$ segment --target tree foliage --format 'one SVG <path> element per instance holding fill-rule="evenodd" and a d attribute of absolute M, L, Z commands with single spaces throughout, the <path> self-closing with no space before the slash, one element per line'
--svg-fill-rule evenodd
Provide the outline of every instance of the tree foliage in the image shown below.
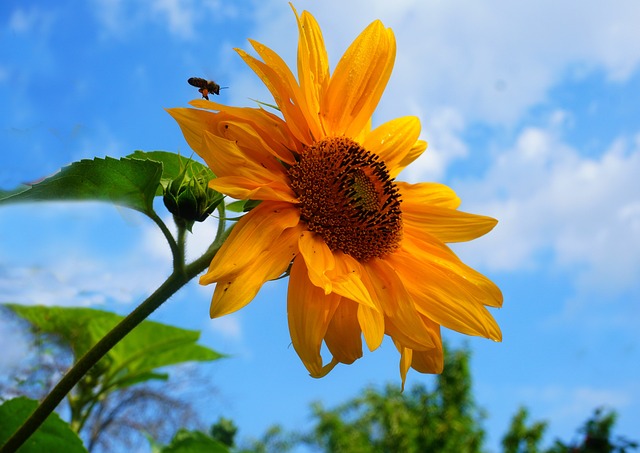
<path fill-rule="evenodd" d="M 220 353 L 198 344 L 199 332 L 179 328 L 145 320 L 90 370 L 67 397 L 70 428 L 84 439 L 86 447 L 91 451 L 97 449 L 111 451 L 114 445 L 132 447 L 144 440 L 143 433 L 149 433 L 158 438 L 172 436 L 176 426 L 182 426 L 194 417 L 189 402 L 170 396 L 167 367 L 188 362 L 209 362 L 223 357 Z M 4 388 L 0 388 L 3 397 L 26 395 L 38 399 L 49 391 L 65 369 L 75 361 L 123 318 L 105 311 L 83 308 L 28 306 L 6 304 L 7 308 L 28 323 L 34 335 L 34 350 L 39 351 L 34 359 L 15 374 L 17 380 Z M 154 385 L 154 381 L 163 385 Z"/>
<path fill-rule="evenodd" d="M 535 422 L 530 425 L 527 425 L 529 415 L 526 408 L 521 407 L 513 417 L 510 424 L 508 431 L 505 435 L 502 440 L 503 453 L 539 453 L 541 440 L 547 427 L 547 422 Z"/>
<path fill-rule="evenodd" d="M 622 436 L 613 436 L 613 429 L 617 416 L 614 411 L 606 411 L 601 408 L 597 408 L 579 431 L 581 440 L 576 443 L 564 443 L 560 440 L 556 440 L 555 445 L 544 453 L 627 453 L 638 449 L 639 445 L 638 442 L 630 440 Z"/>
<path fill-rule="evenodd" d="M 313 426 L 309 432 L 287 432 L 279 426 L 271 427 L 263 438 L 241 451 L 260 453 L 282 452 L 306 445 L 310 451 L 356 453 L 400 452 L 477 453 L 486 451 L 484 430 L 482 426 L 484 414 L 473 399 L 471 375 L 469 369 L 469 351 L 464 349 L 446 351 L 444 372 L 436 377 L 434 389 L 429 390 L 423 385 L 418 385 L 403 393 L 398 385 L 388 385 L 382 389 L 368 388 L 359 396 L 332 409 L 326 409 L 320 402 L 312 405 Z M 612 430 L 615 423 L 615 413 L 598 409 L 579 431 L 581 440 L 577 443 L 565 443 L 558 439 L 550 448 L 543 448 L 542 444 L 548 423 L 543 421 L 530 421 L 527 409 L 522 407 L 514 415 L 502 440 L 502 453 L 629 453 L 638 447 L 637 443 L 622 437 L 613 437 Z"/>
<path fill-rule="evenodd" d="M 325 410 L 320 403 L 314 405 L 313 413 L 316 423 L 313 433 L 304 437 L 305 443 L 318 447 L 323 451 L 340 452 L 421 452 L 428 451 L 451 452 L 480 452 L 485 433 L 481 426 L 482 413 L 474 403 L 471 392 L 471 379 L 468 363 L 468 350 L 458 350 L 448 354 L 443 374 L 437 377 L 436 389 L 429 391 L 425 386 L 419 385 L 404 393 L 398 385 L 388 385 L 380 392 L 372 388 L 365 390 L 363 395 L 333 410 Z"/>

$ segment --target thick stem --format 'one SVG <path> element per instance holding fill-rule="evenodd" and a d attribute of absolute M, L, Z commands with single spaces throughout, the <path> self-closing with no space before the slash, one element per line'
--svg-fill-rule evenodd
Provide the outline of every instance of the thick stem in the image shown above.
<path fill-rule="evenodd" d="M 26 421 L 0 449 L 0 453 L 14 452 L 36 431 L 62 400 L 88 371 L 117 343 L 190 280 L 205 269 L 219 248 L 219 237 L 216 241 L 217 247 L 212 247 L 198 259 L 186 266 L 180 271 L 174 271 L 162 285 L 130 314 L 116 326 L 81 358 L 76 363 L 45 398 Z"/>

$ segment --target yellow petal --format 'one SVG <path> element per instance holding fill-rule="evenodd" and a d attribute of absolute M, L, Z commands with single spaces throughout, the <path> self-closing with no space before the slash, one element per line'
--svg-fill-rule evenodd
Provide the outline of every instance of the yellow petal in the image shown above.
<path fill-rule="evenodd" d="M 425 140 L 417 140 L 413 145 L 409 151 L 402 160 L 398 163 L 398 172 L 400 171 L 416 160 L 427 148 L 428 144 Z"/>
<path fill-rule="evenodd" d="M 402 211 L 408 210 L 412 212 L 419 212 L 423 206 L 428 205 L 436 206 L 445 208 L 456 209 L 460 204 L 460 200 L 452 189 L 445 185 L 437 183 L 421 183 L 413 184 L 397 181 L 396 184 L 400 192 L 402 199 Z"/>
<path fill-rule="evenodd" d="M 497 222 L 494 218 L 464 212 L 452 209 L 426 205 L 422 205 L 419 210 L 414 210 L 416 206 L 411 204 L 407 206 L 403 204 L 402 208 L 403 220 L 405 231 L 415 231 L 418 236 L 421 232 L 425 232 L 445 243 L 470 241 L 484 235 L 493 229 Z"/>
<path fill-rule="evenodd" d="M 362 356 L 362 347 L 361 332 L 357 315 L 359 309 L 362 305 L 347 299 L 343 297 L 329 324 L 325 337 L 325 342 L 329 350 L 337 361 L 346 364 L 350 364 Z"/>
<path fill-rule="evenodd" d="M 311 145 L 313 141 L 308 119 L 304 114 L 307 114 L 306 103 L 292 73 L 281 58 L 269 48 L 255 41 L 250 40 L 252 45 L 265 62 L 260 61 L 239 49 L 235 49 L 245 62 L 262 80 L 273 96 L 292 134 L 303 143 Z"/>
<path fill-rule="evenodd" d="M 309 111 L 308 120 L 311 124 L 312 134 L 316 140 L 320 140 L 325 135 L 319 120 L 320 105 L 328 86 L 330 78 L 328 58 L 321 30 L 313 16 L 304 10 L 300 18 L 294 8 L 298 25 L 299 32 L 298 55 L 298 77 L 301 89 L 306 101 L 307 107 Z"/>
<path fill-rule="evenodd" d="M 326 295 L 332 292 L 332 284 L 331 280 L 326 274 L 335 268 L 335 262 L 334 255 L 321 237 L 315 233 L 311 232 L 305 232 L 299 236 L 299 244 L 300 252 L 306 263 L 309 273 L 309 277 L 312 283 L 316 286 L 323 289 Z"/>
<path fill-rule="evenodd" d="M 358 304 L 358 309 L 357 316 L 359 324 L 368 347 L 370 351 L 377 349 L 381 344 L 384 338 L 385 328 L 384 316 L 382 312 L 378 310 L 375 310 L 368 306 L 363 304 Z"/>
<path fill-rule="evenodd" d="M 301 227 L 297 226 L 286 230 L 265 250 L 252 262 L 238 273 L 222 280 L 218 281 L 213 296 L 210 309 L 210 317 L 215 318 L 237 311 L 249 303 L 256 295 L 265 282 L 279 277 L 286 270 L 298 251 L 297 242 Z"/>
<path fill-rule="evenodd" d="M 372 298 L 369 290 L 362 280 L 362 275 L 363 271 L 359 262 L 350 256 L 341 252 L 334 252 L 335 268 L 325 274 L 331 279 L 333 292 L 359 303 L 364 304 L 376 310 L 378 309 Z"/>
<path fill-rule="evenodd" d="M 326 374 L 331 368 L 323 368 L 320 352 L 322 342 L 332 318 L 340 303 L 341 297 L 334 293 L 327 295 L 310 281 L 304 260 L 298 258 L 294 261 L 291 271 L 288 289 L 288 320 L 292 343 L 298 355 L 312 376 L 317 377 Z M 328 365 L 336 366 L 333 362 Z"/>
<path fill-rule="evenodd" d="M 293 204 L 298 202 L 295 195 L 288 185 L 277 181 L 256 182 L 256 180 L 245 177 L 234 176 L 224 177 L 214 179 L 209 182 L 209 187 L 219 192 L 239 200 L 260 200 L 281 201 Z"/>
<path fill-rule="evenodd" d="M 485 276 L 465 264 L 447 247 L 432 241 L 424 240 L 417 236 L 407 235 L 403 243 L 403 248 L 428 266 L 433 266 L 433 271 L 437 271 L 442 275 L 446 275 L 447 282 L 457 287 L 460 293 L 464 294 L 467 298 L 473 299 L 482 304 L 493 307 L 502 307 L 503 296 L 499 288 Z"/>
<path fill-rule="evenodd" d="M 413 116 L 398 118 L 383 124 L 372 131 L 366 138 L 363 144 L 364 148 L 378 155 L 384 162 L 392 178 L 395 178 L 402 169 L 411 162 L 406 162 L 406 157 L 411 151 L 417 140 L 420 133 L 420 122 L 418 118 Z"/>
<path fill-rule="evenodd" d="M 388 330 L 397 327 L 397 332 L 402 334 L 404 344 L 415 349 L 425 349 L 435 347 L 431 334 L 425 325 L 410 295 L 397 272 L 382 259 L 375 258 L 370 260 L 363 266 L 372 283 L 373 288 L 385 315 L 385 327 L 388 333 L 394 338 L 394 330 Z"/>
<path fill-rule="evenodd" d="M 214 257 L 207 272 L 200 279 L 200 284 L 209 284 L 221 280 L 230 275 L 235 275 L 252 263 L 261 255 L 263 251 L 268 250 L 282 233 L 286 229 L 296 226 L 299 221 L 299 213 L 297 208 L 285 203 L 263 202 L 240 219 L 223 245 Z"/>
<path fill-rule="evenodd" d="M 215 130 L 210 126 L 215 117 L 215 113 L 202 110 L 187 108 L 172 108 L 166 110 L 177 122 L 187 142 L 191 148 L 202 157 L 201 153 L 203 149 L 203 141 L 204 131 L 208 130 L 212 132 Z"/>
<path fill-rule="evenodd" d="M 272 165 L 246 155 L 245 151 L 239 148 L 235 142 L 220 137 L 205 131 L 203 147 L 203 157 L 210 168 L 219 178 L 228 177 L 236 177 L 241 178 L 236 182 L 247 181 L 242 189 L 252 190 L 261 186 L 270 186 L 275 190 L 280 189 L 283 193 L 283 198 L 290 200 L 295 200 L 295 195 L 289 187 L 289 179 L 282 165 Z M 268 159 L 274 159 L 272 155 Z"/>
<path fill-rule="evenodd" d="M 239 149 L 244 160 L 250 160 L 255 168 L 260 167 L 276 174 L 285 176 L 287 173 L 279 158 L 282 154 L 281 150 L 276 151 L 272 148 L 274 141 L 250 124 L 246 123 L 244 119 L 239 120 L 230 116 L 224 112 L 218 115 L 218 132 L 216 135 L 236 144 Z M 216 154 L 218 161 L 222 156 L 219 150 Z"/>
<path fill-rule="evenodd" d="M 501 341 L 501 332 L 496 322 L 486 308 L 469 293 L 469 285 L 462 284 L 464 279 L 440 263 L 426 261 L 424 257 L 415 257 L 403 250 L 399 250 L 385 259 L 401 276 L 403 283 L 415 302 L 417 310 L 423 315 L 443 326 L 465 334 L 483 336 L 497 341 Z"/>
<path fill-rule="evenodd" d="M 336 136 L 345 135 L 349 137 L 356 136 L 367 123 L 372 115 L 380 99 L 392 72 L 396 53 L 396 45 L 393 33 L 390 29 L 385 29 L 381 21 L 373 21 L 356 39 L 347 50 L 339 62 L 331 78 L 326 94 L 325 102 L 321 106 L 321 116 L 328 134 Z"/>
<path fill-rule="evenodd" d="M 413 350 L 402 345 L 398 342 L 394 341 L 397 348 L 401 355 L 400 362 L 400 373 L 402 382 L 401 385 L 401 391 L 404 391 L 405 386 L 406 378 L 408 371 L 411 366 L 413 354 Z"/>
<path fill-rule="evenodd" d="M 425 351 L 413 351 L 411 367 L 422 373 L 437 374 L 442 373 L 444 366 L 444 356 L 440 333 L 440 326 L 428 319 L 424 319 L 425 322 L 433 326 L 434 331 L 437 335 L 439 341 L 436 341 L 436 347 Z"/>
<path fill-rule="evenodd" d="M 216 135 L 235 141 L 237 139 L 231 135 L 226 121 L 233 121 L 250 125 L 258 136 L 268 145 L 267 150 L 279 160 L 291 165 L 295 164 L 295 159 L 290 151 L 296 149 L 298 143 L 291 134 L 287 125 L 281 118 L 261 108 L 236 107 L 228 106 L 205 100 L 194 100 L 189 103 L 198 108 L 219 111 L 219 116 L 213 116 L 210 112 L 206 112 L 214 118 L 220 118 L 214 128 L 211 117 L 206 117 L 207 123 L 203 125 L 205 130 L 215 131 Z"/>
<path fill-rule="evenodd" d="M 413 351 L 411 367 L 421 373 L 436 374 L 442 373 L 444 366 L 444 359 L 442 347 L 441 347 L 423 351 Z"/>

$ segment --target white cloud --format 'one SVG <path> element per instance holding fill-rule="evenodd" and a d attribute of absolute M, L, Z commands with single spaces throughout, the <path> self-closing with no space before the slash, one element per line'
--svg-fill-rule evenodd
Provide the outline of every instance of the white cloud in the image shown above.
<path fill-rule="evenodd" d="M 121 38 L 134 30 L 145 26 L 152 21 L 159 21 L 173 35 L 182 38 L 192 38 L 194 31 L 194 23 L 198 16 L 197 6 L 190 0 L 156 0 L 149 2 L 135 2 L 123 0 L 94 0 L 94 6 L 93 11 L 102 27 L 103 36 Z"/>
<path fill-rule="evenodd" d="M 73 306 L 99 305 L 109 301 L 120 303 L 139 302 L 157 288 L 171 271 L 171 255 L 163 250 L 169 249 L 157 228 L 151 222 L 128 216 L 129 211 L 121 211 L 124 215 L 119 219 L 111 206 L 96 204 L 74 205 L 39 205 L 36 214 L 27 207 L 15 208 L 14 215 L 5 216 L 6 222 L 17 222 L 22 213 L 31 221 L 39 222 L 40 227 L 50 229 L 48 237 L 56 238 L 45 243 L 38 238 L 27 238 L 31 233 L 27 230 L 24 237 L 14 237 L 13 241 L 26 248 L 29 241 L 31 251 L 27 257 L 18 250 L 4 250 L 1 257 L 0 278 L 0 300 L 16 303 Z M 116 238 L 100 232 L 106 221 L 110 228 L 122 228 L 122 220 L 130 223 L 123 233 L 131 236 Z M 62 218 L 71 219 L 75 225 L 66 232 L 57 229 L 57 221 Z M 101 250 L 101 241 L 114 241 L 110 251 Z M 132 240 L 131 235 L 139 236 L 139 240 Z M 131 248 L 120 245 L 132 243 Z M 4 233 L 7 240 L 12 235 Z M 78 234 L 79 230 L 87 233 Z"/>
<path fill-rule="evenodd" d="M 220 335 L 229 340 L 233 340 L 235 342 L 242 340 L 243 335 L 242 326 L 240 321 L 239 314 L 235 313 L 224 317 L 213 319 L 209 322 L 210 330 L 217 335 Z M 210 288 L 211 293 L 214 288 Z"/>
<path fill-rule="evenodd" d="M 191 38 L 194 34 L 194 20 L 198 12 L 194 7 L 193 2 L 186 0 L 157 0 L 152 3 L 152 10 L 158 14 L 167 22 L 169 30 L 172 34 L 185 38 Z"/>
<path fill-rule="evenodd" d="M 427 125 L 423 125 L 423 129 L 429 137 L 428 149 L 414 162 L 402 172 L 400 179 L 412 182 L 428 180 L 438 181 L 443 179 L 447 168 L 452 161 L 466 157 L 468 153 L 467 144 L 459 137 L 465 126 L 463 118 L 458 112 L 452 109 L 443 109 L 430 117 Z"/>
<path fill-rule="evenodd" d="M 555 266 L 577 272 L 577 285 L 584 290 L 622 291 L 636 285 L 640 269 L 640 189 L 636 179 L 640 172 L 640 135 L 633 140 L 622 138 L 616 140 L 597 158 L 583 157 L 574 149 L 563 142 L 558 130 L 529 127 L 522 131 L 513 147 L 499 156 L 482 179 L 471 184 L 460 183 L 456 186 L 469 204 L 462 207 L 469 210 L 495 216 L 501 221 L 489 236 L 464 247 L 474 251 L 474 257 L 490 268 L 500 270 L 517 270 L 542 266 L 541 254 L 550 252 Z"/>
<path fill-rule="evenodd" d="M 231 18 L 235 19 L 239 16 L 242 5 L 224 3 L 217 0 L 155 0 L 144 2 L 140 2 L 128 0 L 93 0 L 94 6 L 93 11 L 102 28 L 102 32 L 105 37 L 123 38 L 133 31 L 145 27 L 152 23 L 158 23 L 163 27 L 173 36 L 188 40 L 203 37 L 197 36 L 197 26 L 203 24 L 219 23 Z"/>
<path fill-rule="evenodd" d="M 331 61 L 335 64 L 347 45 L 371 20 L 380 19 L 395 32 L 398 43 L 397 63 L 383 105 L 388 114 L 395 116 L 405 114 L 420 105 L 429 115 L 443 108 L 453 108 L 463 113 L 465 121 L 481 121 L 514 123 L 526 109 L 546 99 L 549 89 L 573 68 L 588 70 L 602 68 L 611 80 L 623 80 L 637 68 L 640 60 L 640 28 L 636 25 L 640 13 L 640 4 L 632 0 L 616 2 L 615 8 L 609 4 L 574 0 L 560 3 L 550 0 L 523 2 L 496 0 L 482 2 L 452 1 L 444 2 L 413 0 L 392 3 L 385 0 L 361 0 L 349 2 L 328 1 L 296 6 L 301 10 L 305 6 L 316 16 L 323 30 Z M 288 62 L 294 64 L 296 32 L 292 14 L 284 3 L 260 2 L 254 11 L 257 28 L 253 36 L 284 54 Z"/>
<path fill-rule="evenodd" d="M 42 34 L 47 34 L 53 22 L 54 18 L 54 14 L 38 8 L 32 7 L 30 9 L 26 10 L 22 8 L 18 8 L 12 11 L 8 21 L 8 29 L 13 33 L 21 35 L 32 35 L 33 33 Z"/>
<path fill-rule="evenodd" d="M 619 388 L 615 389 L 584 386 L 566 387 L 558 385 L 551 385 L 541 388 L 531 388 L 523 389 L 521 393 L 525 399 L 548 406 L 549 410 L 545 411 L 546 415 L 552 422 L 577 419 L 582 420 L 586 414 L 590 414 L 595 408 L 601 407 L 620 410 L 632 404 L 635 398 L 635 392 L 633 388 Z"/>

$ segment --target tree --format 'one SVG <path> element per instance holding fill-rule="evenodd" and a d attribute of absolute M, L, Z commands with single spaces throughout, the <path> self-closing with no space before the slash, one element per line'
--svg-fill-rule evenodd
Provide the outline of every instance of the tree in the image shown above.
<path fill-rule="evenodd" d="M 637 449 L 639 445 L 637 441 L 633 441 L 621 436 L 614 437 L 612 432 L 616 421 L 617 416 L 614 411 L 606 411 L 602 408 L 598 408 L 579 431 L 582 433 L 582 439 L 576 444 L 566 444 L 558 440 L 554 443 L 556 444 L 545 453 L 626 453 Z"/>
<path fill-rule="evenodd" d="M 117 444 L 130 449 L 146 442 L 144 434 L 160 439 L 169 439 L 177 426 L 184 426 L 196 418 L 187 400 L 171 396 L 171 386 L 166 367 L 193 362 L 214 361 L 224 356 L 215 351 L 198 344 L 199 332 L 186 330 L 150 321 L 144 321 L 117 345 L 85 375 L 71 393 L 67 394 L 66 407 L 70 428 L 81 436 L 88 451 L 112 451 Z M 48 392 L 61 374 L 122 318 L 112 313 L 84 308 L 25 306 L 8 304 L 6 307 L 31 325 L 36 352 L 16 374 L 16 379 L 0 387 L 0 394 L 4 399 L 23 394 L 37 400 Z M 190 382 L 195 375 L 190 372 Z"/>
<path fill-rule="evenodd" d="M 473 400 L 471 392 L 471 377 L 469 369 L 469 352 L 465 349 L 451 351 L 446 355 L 444 372 L 437 377 L 434 390 L 430 391 L 420 384 L 403 393 L 399 385 L 388 385 L 381 391 L 371 388 L 365 390 L 362 395 L 334 409 L 327 410 L 318 402 L 312 408 L 315 425 L 310 433 L 303 434 L 299 433 L 287 434 L 277 427 L 272 428 L 262 441 L 254 444 L 252 449 L 257 452 L 282 451 L 286 448 L 304 444 L 326 452 L 370 453 L 387 452 L 432 452 L 471 453 L 480 452 L 485 434 L 481 424 L 483 415 Z"/>
<path fill-rule="evenodd" d="M 529 416 L 527 409 L 522 406 L 513 417 L 508 431 L 502 439 L 503 453 L 539 453 L 541 441 L 547 426 L 546 422 L 536 422 L 529 426 L 527 424 L 527 420 Z"/>

